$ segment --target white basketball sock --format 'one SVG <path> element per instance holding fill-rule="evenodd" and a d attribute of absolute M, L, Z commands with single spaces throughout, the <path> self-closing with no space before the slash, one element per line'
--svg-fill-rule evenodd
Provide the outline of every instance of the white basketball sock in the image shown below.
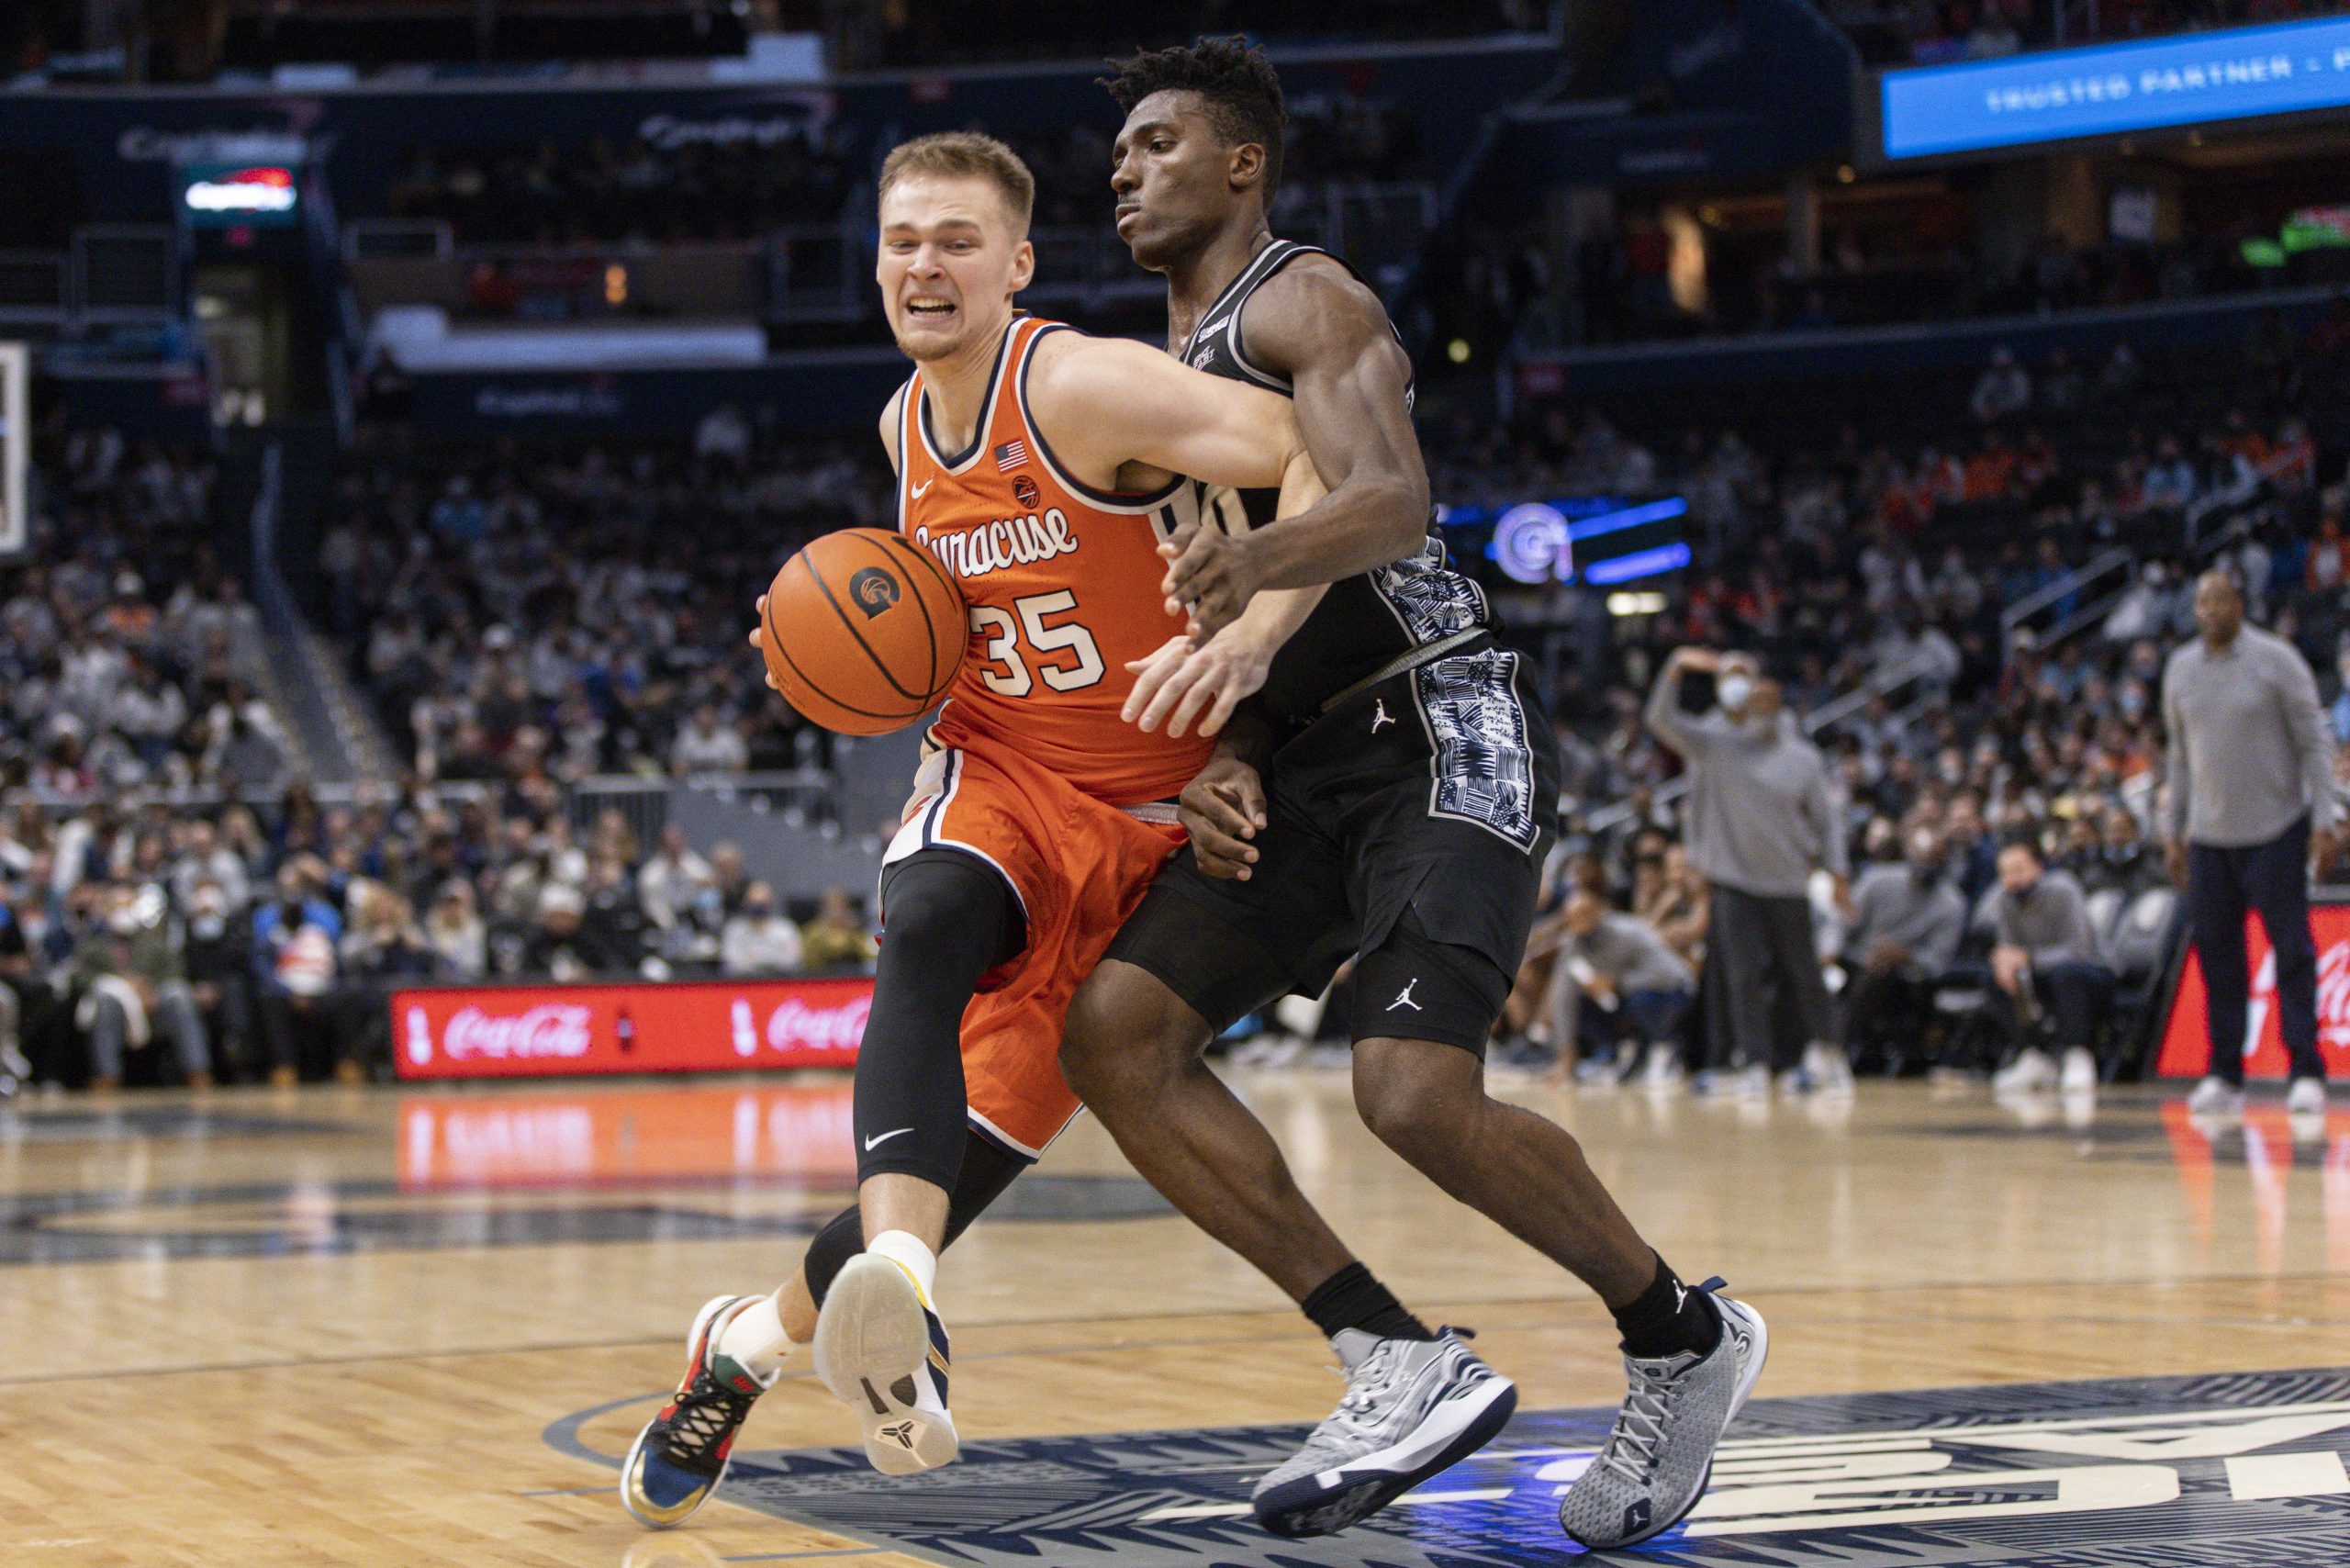
<path fill-rule="evenodd" d="M 926 1244 L 912 1234 L 901 1230 L 888 1230 L 875 1237 L 867 1246 L 867 1252 L 888 1259 L 903 1266 L 913 1277 L 926 1303 L 934 1301 L 934 1281 L 937 1263 L 936 1256 Z"/>
<path fill-rule="evenodd" d="M 717 1350 L 740 1365 L 764 1386 L 772 1385 L 798 1345 L 783 1327 L 773 1296 L 764 1297 L 736 1313 L 720 1336 Z"/>

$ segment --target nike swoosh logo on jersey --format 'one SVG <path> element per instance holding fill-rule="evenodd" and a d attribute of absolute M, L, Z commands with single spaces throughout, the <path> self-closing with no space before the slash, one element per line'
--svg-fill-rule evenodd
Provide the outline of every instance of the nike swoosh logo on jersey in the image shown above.
<path fill-rule="evenodd" d="M 914 498 L 919 499 L 935 480 L 931 480 L 911 487 L 911 496 Z"/>

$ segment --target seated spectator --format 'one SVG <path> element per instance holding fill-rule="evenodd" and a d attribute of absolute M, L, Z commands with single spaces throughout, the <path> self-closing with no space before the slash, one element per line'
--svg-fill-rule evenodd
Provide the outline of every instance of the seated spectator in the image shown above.
<path fill-rule="evenodd" d="M 712 884 L 713 875 L 710 863 L 691 849 L 681 828 L 673 823 L 662 829 L 658 849 L 637 872 L 637 890 L 646 916 L 654 927 L 666 933 L 691 908 L 699 891 Z"/>
<path fill-rule="evenodd" d="M 352 897 L 351 926 L 341 944 L 343 1026 L 349 1035 L 348 1056 L 363 1063 L 389 1062 L 391 1053 L 389 995 L 398 988 L 442 978 L 441 957 L 414 923 L 411 905 L 402 894 L 381 883 L 360 883 Z"/>
<path fill-rule="evenodd" d="M 218 1067 L 244 1075 L 253 1070 L 256 1047 L 251 983 L 251 929 L 241 910 L 219 882 L 207 875 L 196 881 L 185 899 L 185 921 L 183 959 L 193 1002 L 202 1016 Z"/>
<path fill-rule="evenodd" d="M 2030 407 L 2031 399 L 2031 377 L 2010 350 L 2003 344 L 1993 351 L 1991 360 L 1976 382 L 1969 404 L 1977 420 L 1988 425 Z"/>
<path fill-rule="evenodd" d="M 168 920 L 165 901 L 159 888 L 114 885 L 102 889 L 100 921 L 80 944 L 75 954 L 76 1023 L 87 1032 L 91 1061 L 91 1087 L 104 1092 L 121 1085 L 127 1049 L 144 1049 L 160 1036 L 171 1041 L 183 1080 L 192 1087 L 209 1087 L 213 1083 L 208 1043 Z"/>
<path fill-rule="evenodd" d="M 1680 1078 L 1679 1030 L 1695 997 L 1695 971 L 1649 924 L 1635 915 L 1611 911 L 1593 892 L 1579 890 L 1569 898 L 1561 918 L 1566 942 L 1563 969 L 1577 995 L 1590 1006 L 1579 1008 L 1572 1036 L 1579 1048 L 1587 1042 L 1612 1055 L 1621 1050 L 1618 1077 L 1628 1077 L 1637 1068 L 1651 1084 L 1667 1084 Z"/>
<path fill-rule="evenodd" d="M 2030 1030 L 2021 1051 L 1995 1081 L 2005 1092 L 2044 1090 L 2060 1084 L 2069 1092 L 2094 1089 L 2101 1077 L 2097 1044 L 2114 999 L 2117 979 L 2102 958 L 2079 882 L 2067 872 L 2047 869 L 2036 837 L 2027 832 L 2010 836 L 1998 854 L 1999 890 L 1991 907 L 1996 945 L 1991 955 L 1992 977 L 2003 1003 L 2002 1014 L 2011 1035 Z M 2042 1025 L 2052 1026 L 2062 1060 L 2040 1043 Z"/>
<path fill-rule="evenodd" d="M 451 980 L 477 980 L 488 974 L 487 932 L 477 912 L 472 884 L 461 878 L 453 878 L 442 883 L 435 895 L 424 924 L 424 937 L 437 955 L 443 973 Z"/>
<path fill-rule="evenodd" d="M 739 909 L 725 922 L 722 944 L 722 968 L 728 976 L 778 975 L 796 972 L 801 964 L 803 944 L 800 929 L 779 912 L 772 889 L 763 880 L 749 883 Z"/>
<path fill-rule="evenodd" d="M 252 959 L 257 1010 L 272 1084 L 288 1087 L 303 1077 L 322 1075 L 330 1061 L 336 1077 L 347 1082 L 362 1081 L 364 1073 L 348 1051 L 337 1014 L 338 948 L 345 926 L 341 914 L 323 896 L 323 870 L 309 857 L 292 857 L 278 868 L 275 896 L 256 910 L 252 924 Z"/>
<path fill-rule="evenodd" d="M 585 921 L 586 902 L 581 891 L 565 884 L 549 883 L 540 895 L 536 925 L 522 951 L 521 972 L 533 977 L 543 976 L 563 984 L 624 970 L 626 964 Z"/>
<path fill-rule="evenodd" d="M 833 886 L 823 890 L 816 915 L 802 927 L 802 962 L 811 971 L 867 966 L 875 959 L 878 946 L 844 889 Z"/>
<path fill-rule="evenodd" d="M 738 729 L 722 722 L 715 704 L 705 703 L 696 709 L 689 722 L 680 729 L 670 749 L 670 769 L 679 776 L 741 771 L 748 763 L 748 749 Z"/>
<path fill-rule="evenodd" d="M 1849 980 L 1843 992 L 1848 1046 L 1862 1065 L 1894 1065 L 1914 1057 L 1913 1043 L 1923 1035 L 1934 986 L 1956 961 L 1965 925 L 1966 905 L 1949 878 L 1947 849 L 1931 821 L 1915 817 L 1901 835 L 1902 861 L 1869 867 L 1854 888 L 1852 917 L 1843 943 L 1842 960 Z"/>

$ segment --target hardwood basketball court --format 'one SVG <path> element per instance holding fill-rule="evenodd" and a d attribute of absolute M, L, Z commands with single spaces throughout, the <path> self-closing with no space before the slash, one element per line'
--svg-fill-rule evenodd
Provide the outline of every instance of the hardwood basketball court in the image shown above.
<path fill-rule="evenodd" d="M 892 1564 L 1523 1563 L 1572 1557 L 1550 1514 L 1560 1481 L 1599 1438 L 1623 1386 L 1605 1313 L 1578 1284 L 1424 1183 L 1359 1126 L 1342 1072 L 1236 1075 L 1337 1228 L 1424 1317 L 1474 1327 L 1481 1353 L 1520 1383 L 1520 1417 L 1493 1449 L 1354 1533 L 1279 1543 L 1240 1516 L 1248 1481 L 1340 1392 L 1326 1347 L 1271 1288 L 1163 1206 L 1084 1120 L 943 1268 L 965 1463 L 899 1483 L 864 1470 L 852 1421 L 798 1363 L 752 1416 L 722 1501 L 666 1535 L 640 1530 L 612 1495 L 618 1455 L 679 1373 L 685 1327 L 709 1294 L 772 1285 L 852 1187 L 845 1080 L 124 1095 L 0 1107 L 0 1563 L 16 1564 Z M 2006 1107 L 1981 1092 L 1871 1083 L 1851 1103 L 1741 1104 L 1514 1082 L 1504 1091 L 1570 1126 L 1639 1225 L 1684 1274 L 1723 1273 L 1772 1323 L 1771 1367 L 1689 1529 L 1613 1560 L 1705 1563 L 2350 1562 L 2350 1112 L 2301 1126 L 2258 1102 L 2241 1127 L 2200 1128 L 2152 1092 Z M 2129 1556 L 2078 1554 L 2126 1540 Z"/>

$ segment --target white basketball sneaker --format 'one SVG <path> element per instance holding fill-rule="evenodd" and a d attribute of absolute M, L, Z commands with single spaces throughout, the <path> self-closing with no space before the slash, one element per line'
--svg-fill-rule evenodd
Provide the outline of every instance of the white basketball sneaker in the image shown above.
<path fill-rule="evenodd" d="M 1993 1076 L 1993 1089 L 1998 1093 L 2021 1093 L 2042 1092 L 2056 1088 L 2060 1078 L 2058 1064 L 2049 1053 L 2037 1047 L 2028 1047 L 2008 1066 Z"/>
<path fill-rule="evenodd" d="M 2242 1114 L 2244 1104 L 2244 1095 L 2242 1088 L 2216 1076 L 2207 1076 L 2198 1083 L 2188 1098 L 2188 1111 L 2194 1115 L 2223 1116 Z"/>
<path fill-rule="evenodd" d="M 853 1258 L 837 1274 L 820 1312 L 814 1348 L 816 1375 L 834 1395 L 857 1412 L 863 1427 L 867 1454 L 876 1469 L 888 1475 L 908 1474 L 945 1465 L 958 1457 L 959 1441 L 948 1406 L 949 1337 L 911 1271 L 890 1259 L 867 1252 Z"/>
<path fill-rule="evenodd" d="M 2322 1115 L 2326 1112 L 2328 1103 L 2328 1087 L 2325 1080 L 2314 1077 L 2300 1077 L 2293 1080 L 2288 1090 L 2286 1103 L 2288 1114 L 2296 1115 Z"/>
<path fill-rule="evenodd" d="M 2063 1058 L 2061 1070 L 2061 1089 L 2065 1093 L 2071 1094 L 2095 1091 L 2100 1080 L 2099 1065 L 2094 1053 L 2085 1047 L 2076 1046 L 2067 1049 Z"/>
<path fill-rule="evenodd" d="M 1328 1534 L 1356 1524 L 1423 1481 L 1468 1457 L 1504 1428 L 1516 1406 L 1516 1388 L 1470 1350 L 1457 1329 L 1444 1328 L 1431 1340 L 1378 1338 L 1360 1330 L 1344 1329 L 1331 1340 L 1344 1365 L 1349 1386 L 1335 1412 L 1315 1428 L 1296 1455 L 1260 1479 L 1251 1494 L 1258 1521 L 1274 1534 L 1293 1539 Z"/>

